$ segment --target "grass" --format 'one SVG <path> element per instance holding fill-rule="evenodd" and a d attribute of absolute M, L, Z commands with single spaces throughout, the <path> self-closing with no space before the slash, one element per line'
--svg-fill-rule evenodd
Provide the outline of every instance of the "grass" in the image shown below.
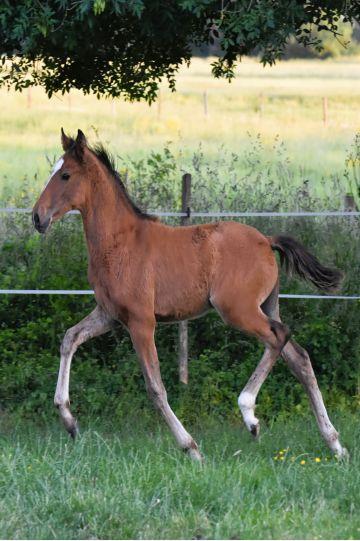
<path fill-rule="evenodd" d="M 113 103 L 107 100 L 98 100 L 93 96 L 83 96 L 74 90 L 70 97 L 58 95 L 48 100 L 41 89 L 32 89 L 31 107 L 28 107 L 28 95 L 0 90 L 2 106 L 2 121 L 0 125 L 0 194 L 5 189 L 6 198 L 16 197 L 23 188 L 24 176 L 32 180 L 26 189 L 37 193 L 47 177 L 49 168 L 46 156 L 52 160 L 61 153 L 59 136 L 60 126 L 72 133 L 80 126 L 91 140 L 101 139 L 119 156 L 141 157 L 153 150 L 163 148 L 166 142 L 172 141 L 172 148 L 185 169 L 199 143 L 210 162 L 222 154 L 222 148 L 240 155 L 253 144 L 247 135 L 261 133 L 269 158 L 273 152 L 272 146 L 276 137 L 285 142 L 294 168 L 301 168 L 303 177 L 315 182 L 334 174 L 343 175 L 346 153 L 359 126 L 358 106 L 360 95 L 360 65 L 356 58 L 333 62 L 321 60 L 280 62 L 274 67 L 263 68 L 256 60 L 245 59 L 240 65 L 238 78 L 231 84 L 213 78 L 210 73 L 210 60 L 195 59 L 189 69 L 182 69 L 177 80 L 177 92 L 173 94 L 164 86 L 161 93 L 161 104 L 129 103 L 119 100 Z M 328 123 L 324 126 L 322 98 L 326 96 L 328 100 Z M 203 94 L 207 91 L 208 115 L 204 115 Z"/>
<path fill-rule="evenodd" d="M 91 421 L 74 445 L 56 424 L 42 427 L 5 417 L 2 421 L 0 467 L 0 538 L 69 539 L 127 538 L 142 539 L 188 538 L 311 539 L 357 539 L 360 533 L 359 506 L 360 456 L 359 452 L 360 436 L 357 418 L 345 413 L 337 422 L 352 458 L 349 463 L 340 463 L 330 456 L 317 433 L 313 420 L 302 419 L 276 423 L 264 430 L 259 443 L 252 442 L 249 435 L 237 426 L 219 421 L 213 425 L 193 430 L 207 458 L 203 468 L 191 462 L 177 450 L 168 433 L 156 423 L 144 421 L 126 422 L 123 427 L 111 426 L 109 422 Z"/>

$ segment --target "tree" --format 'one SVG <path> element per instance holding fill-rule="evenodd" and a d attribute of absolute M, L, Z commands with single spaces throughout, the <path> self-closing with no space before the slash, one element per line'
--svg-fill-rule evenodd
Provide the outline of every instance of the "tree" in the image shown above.
<path fill-rule="evenodd" d="M 219 40 L 222 55 L 211 65 L 214 76 L 232 79 L 238 59 L 257 48 L 263 64 L 272 64 L 279 59 L 290 36 L 294 36 L 299 43 L 321 47 L 321 42 L 312 32 L 324 30 L 336 37 L 339 32 L 339 24 L 343 21 L 353 22 L 359 19 L 360 9 L 358 0 L 309 0 L 305 2 L 294 0 L 279 1 L 273 0 L 32 0 L 2 0 L 0 8 L 0 52 L 1 58 L 0 85 L 21 90 L 32 85 L 42 85 L 49 97 L 55 92 L 68 92 L 72 88 L 101 95 L 116 97 L 122 94 L 126 99 L 154 101 L 160 80 L 166 78 L 171 89 L 175 90 L 175 75 L 181 64 L 190 62 L 192 46 Z"/>

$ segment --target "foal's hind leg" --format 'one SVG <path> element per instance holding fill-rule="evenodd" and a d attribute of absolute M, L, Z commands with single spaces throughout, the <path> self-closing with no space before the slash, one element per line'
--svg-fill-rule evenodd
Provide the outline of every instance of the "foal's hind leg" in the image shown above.
<path fill-rule="evenodd" d="M 113 325 L 113 320 L 105 313 L 103 309 L 97 306 L 91 313 L 75 326 L 67 330 L 61 345 L 61 358 L 57 384 L 54 400 L 55 406 L 58 407 L 60 416 L 68 432 L 74 439 L 78 431 L 76 420 L 72 415 L 70 410 L 69 387 L 70 370 L 72 358 L 78 346 L 91 338 L 98 336 L 110 330 Z"/>
<path fill-rule="evenodd" d="M 330 421 L 323 400 L 311 363 L 308 353 L 292 339 L 288 341 L 282 350 L 281 355 L 287 364 L 293 374 L 303 386 L 308 395 L 321 433 L 324 439 L 332 451 L 342 457 L 347 455 L 346 449 L 342 447 L 339 441 L 337 432 Z M 280 322 L 278 294 L 278 285 L 263 305 L 263 310 L 271 317 Z"/>
<path fill-rule="evenodd" d="M 280 354 L 290 335 L 288 328 L 280 322 L 268 318 L 259 306 L 253 305 L 246 307 L 243 304 L 240 309 L 233 308 L 225 311 L 218 306 L 216 307 L 225 321 L 235 327 L 255 336 L 265 344 L 265 351 L 261 360 L 238 398 L 238 403 L 246 426 L 255 438 L 258 436 L 260 428 L 259 422 L 254 413 L 256 398 L 262 385 L 267 377 Z"/>
<path fill-rule="evenodd" d="M 269 318 L 267 321 L 270 331 L 267 336 L 256 333 L 261 340 L 265 343 L 265 350 L 263 356 L 258 365 L 240 394 L 238 400 L 238 404 L 246 426 L 254 437 L 258 437 L 260 430 L 259 420 L 255 416 L 255 407 L 256 399 L 262 385 L 266 379 L 280 354 L 290 335 L 288 328 L 284 325 Z"/>
<path fill-rule="evenodd" d="M 347 457 L 347 451 L 340 443 L 337 432 L 329 419 L 317 382 L 308 353 L 292 339 L 287 343 L 282 352 L 282 356 L 286 362 L 294 376 L 302 383 L 309 397 L 311 404 L 314 413 L 322 436 L 331 450 L 340 457 Z"/>

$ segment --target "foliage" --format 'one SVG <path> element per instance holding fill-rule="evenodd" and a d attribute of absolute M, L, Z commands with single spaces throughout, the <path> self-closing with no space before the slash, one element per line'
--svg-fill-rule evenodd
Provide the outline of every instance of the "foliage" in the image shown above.
<path fill-rule="evenodd" d="M 236 424 L 218 423 L 192 428 L 193 435 L 197 438 L 206 457 L 204 465 L 193 464 L 176 446 L 165 427 L 160 429 L 157 417 L 129 417 L 119 421 L 89 418 L 83 423 L 81 437 L 73 444 L 58 424 L 50 423 L 40 426 L 30 421 L 17 422 L 16 418 L 3 416 L 1 422 L 0 483 L 0 530 L 3 538 L 12 539 L 287 539 L 357 539 L 359 531 L 360 434 L 357 416 L 346 414 L 333 420 L 351 454 L 351 460 L 343 465 L 331 457 L 317 433 L 315 422 L 309 419 L 280 420 L 263 431 L 260 441 L 254 443 L 248 434 Z"/>
<path fill-rule="evenodd" d="M 360 51 L 360 44 L 356 37 L 356 33 L 353 26 L 349 23 L 339 22 L 338 29 L 338 34 L 334 36 L 323 30 L 313 32 L 314 38 L 322 43 L 321 49 L 315 45 L 303 46 L 292 36 L 289 41 L 284 53 L 284 58 L 288 59 L 299 58 L 338 58 L 343 56 L 358 55 Z"/>
<path fill-rule="evenodd" d="M 346 164 L 345 177 L 347 180 L 349 193 L 353 196 L 358 208 L 360 208 L 360 132 L 355 137 L 354 141 L 350 150 L 347 155 Z"/>
<path fill-rule="evenodd" d="M 149 103 L 155 99 L 160 78 L 165 77 L 171 89 L 175 89 L 175 75 L 180 65 L 189 62 L 192 54 L 191 44 L 211 43 L 218 39 L 222 52 L 221 57 L 213 65 L 213 74 L 217 77 L 224 76 L 230 81 L 233 77 L 237 59 L 257 48 L 260 52 L 262 63 L 272 64 L 280 57 L 290 36 L 294 35 L 299 43 L 321 47 L 321 39 L 313 35 L 312 30 L 325 30 L 335 37 L 339 32 L 339 24 L 343 21 L 355 21 L 359 16 L 359 6 L 357 1 L 338 0 L 315 2 L 261 0 L 255 3 L 244 0 L 222 2 L 211 0 L 186 0 L 166 2 L 151 0 L 135 0 L 131 2 L 124 0 L 53 0 L 45 2 L 30 0 L 5 0 L 0 7 L 0 35 L 2 66 L 1 83 L 20 90 L 34 84 L 43 85 L 49 97 L 56 91 L 66 92 L 75 87 L 86 93 L 93 92 L 98 95 L 117 96 L 122 95 L 131 100 L 146 99 Z"/>
<path fill-rule="evenodd" d="M 75 324 L 94 307 L 93 297 L 31 296 L 0 296 L 0 373 L 1 385 L 0 408 L 31 415 L 44 413 L 44 403 L 50 409 L 57 375 L 59 346 L 66 329 Z M 177 326 L 159 326 L 156 338 L 164 379 L 172 406 L 186 421 L 194 421 L 199 416 L 237 417 L 236 398 L 261 357 L 262 347 L 255 341 L 224 325 L 216 314 L 210 314 L 204 318 L 190 323 L 190 384 L 184 389 L 178 383 L 176 355 L 177 347 Z M 261 140 L 257 137 L 252 149 L 240 157 L 222 151 L 211 166 L 200 151 L 193 155 L 193 207 L 199 210 L 233 209 L 242 210 L 310 209 L 322 207 L 305 182 L 300 189 L 296 188 L 289 172 L 290 165 L 282 144 L 278 141 L 271 162 L 262 156 Z M 29 215 L 7 216 L 1 225 L 0 264 L 0 288 L 87 289 L 86 268 L 86 252 L 79 216 L 70 215 L 55 225 L 45 239 L 34 232 Z M 281 307 L 283 320 L 290 326 L 299 342 L 308 349 L 327 401 L 339 408 L 356 408 L 360 344 L 359 337 L 360 316 L 357 302 L 282 300 Z M 128 335 L 119 328 L 117 332 L 96 339 L 82 346 L 76 354 L 72 370 L 71 394 L 75 409 L 81 415 L 87 411 L 121 417 L 127 413 L 149 408 L 141 373 Z M 354 219 L 253 218 L 245 220 L 266 234 L 289 233 L 299 239 L 323 260 L 346 271 L 343 294 L 358 294 L 360 272 L 358 220 Z M 140 161 L 128 160 L 121 165 L 131 194 L 135 195 L 138 202 L 149 208 L 179 208 L 180 188 L 180 172 L 178 164 L 168 147 L 162 152 L 152 153 Z M 308 411 L 307 400 L 303 391 L 280 361 L 264 386 L 259 399 L 259 415 L 267 417 L 294 409 L 299 413 Z M 313 292 L 308 286 L 297 281 L 283 281 L 282 292 Z M 235 167 L 238 159 L 245 159 L 247 174 L 239 177 Z M 335 180 L 331 190 L 334 195 L 337 188 Z M 19 200 L 20 206 L 29 204 Z"/>

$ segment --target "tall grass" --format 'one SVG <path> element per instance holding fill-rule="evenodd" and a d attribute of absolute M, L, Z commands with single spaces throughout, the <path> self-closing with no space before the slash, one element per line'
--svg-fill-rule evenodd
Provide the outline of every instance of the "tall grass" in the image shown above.
<path fill-rule="evenodd" d="M 259 444 L 250 440 L 250 436 L 235 425 L 226 424 L 192 428 L 206 456 L 204 467 L 193 463 L 177 449 L 167 433 L 149 420 L 124 421 L 123 426 L 91 420 L 78 441 L 72 443 L 57 425 L 39 427 L 6 417 L 1 424 L 0 480 L 0 538 L 23 539 L 184 539 L 355 539 L 359 537 L 360 434 L 357 418 L 347 415 L 337 421 L 352 455 L 350 463 L 340 463 L 329 455 L 318 437 L 313 421 L 278 422 L 264 430 Z"/>

